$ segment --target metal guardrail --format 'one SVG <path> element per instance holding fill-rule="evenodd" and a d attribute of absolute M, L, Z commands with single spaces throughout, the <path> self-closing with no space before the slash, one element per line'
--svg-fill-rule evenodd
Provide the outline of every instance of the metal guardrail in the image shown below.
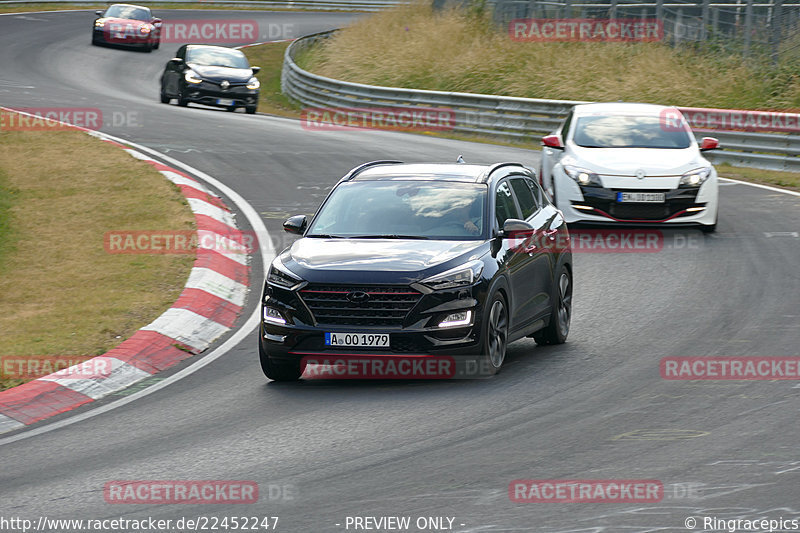
<path fill-rule="evenodd" d="M 280 0 L 137 0 L 136 4 L 184 4 L 223 5 L 227 7 L 249 7 L 291 9 L 303 9 L 372 12 L 390 8 L 398 5 L 410 3 L 411 0 Z M 0 0 L 0 5 L 51 4 L 92 5 L 111 2 L 103 0 Z"/>
<path fill-rule="evenodd" d="M 455 132 L 484 134 L 508 140 L 537 141 L 539 136 L 552 132 L 573 105 L 588 102 L 538 99 L 375 86 L 343 81 L 313 74 L 299 67 L 295 61 L 297 54 L 333 34 L 335 30 L 305 36 L 294 41 L 286 50 L 282 71 L 281 87 L 284 94 L 305 106 L 323 108 L 398 108 L 421 107 L 448 108 L 455 113 Z M 800 134 L 758 133 L 714 130 L 712 134 L 696 132 L 697 137 L 712 135 L 719 139 L 723 150 L 707 152 L 703 155 L 715 163 L 727 162 L 735 165 L 776 170 L 800 171 Z"/>

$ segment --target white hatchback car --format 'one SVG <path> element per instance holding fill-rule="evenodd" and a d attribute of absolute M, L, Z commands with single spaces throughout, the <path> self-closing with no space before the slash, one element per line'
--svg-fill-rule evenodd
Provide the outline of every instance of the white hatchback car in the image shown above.
<path fill-rule="evenodd" d="M 544 145 L 540 173 L 542 185 L 563 213 L 567 222 L 645 224 L 696 225 L 706 232 L 715 231 L 718 207 L 718 186 L 716 169 L 701 155 L 703 151 L 716 149 L 720 143 L 714 138 L 706 137 L 698 144 L 687 122 L 676 108 L 649 104 L 619 103 L 601 103 L 575 105 L 557 131 L 541 139 Z"/>

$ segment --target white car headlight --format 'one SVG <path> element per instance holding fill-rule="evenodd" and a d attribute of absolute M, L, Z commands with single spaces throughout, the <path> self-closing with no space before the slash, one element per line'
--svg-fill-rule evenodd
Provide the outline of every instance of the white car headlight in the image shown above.
<path fill-rule="evenodd" d="M 472 285 L 479 278 L 483 268 L 483 262 L 479 260 L 474 260 L 467 263 L 428 278 L 419 283 L 431 289 L 436 290 L 450 289 L 459 287 Z"/>
<path fill-rule="evenodd" d="M 701 186 L 708 178 L 710 176 L 712 168 L 710 167 L 704 167 L 695 169 L 684 174 L 681 178 L 679 184 L 679 188 L 692 188 Z"/>
<path fill-rule="evenodd" d="M 282 262 L 278 256 L 273 261 L 270 267 L 267 278 L 268 283 L 286 289 L 293 290 L 303 283 L 303 280 L 289 270 Z"/>
<path fill-rule="evenodd" d="M 152 31 L 153 27 L 149 25 L 142 25 L 140 28 L 140 32 L 144 34 L 148 34 Z"/>
<path fill-rule="evenodd" d="M 103 19 L 97 19 L 95 22 L 95 27 L 97 27 L 99 28 L 104 26 L 105 22 L 105 20 Z"/>
<path fill-rule="evenodd" d="M 258 89 L 260 88 L 260 84 L 259 80 L 255 77 L 252 77 L 248 82 L 246 86 L 248 90 L 249 89 L 253 90 Z"/>
<path fill-rule="evenodd" d="M 185 73 L 184 78 L 188 83 L 197 84 L 201 83 L 203 81 L 197 74 L 197 73 L 190 69 Z"/>
<path fill-rule="evenodd" d="M 602 182 L 599 175 L 589 170 L 571 165 L 564 165 L 563 168 L 566 174 L 580 185 L 588 187 L 602 187 Z"/>

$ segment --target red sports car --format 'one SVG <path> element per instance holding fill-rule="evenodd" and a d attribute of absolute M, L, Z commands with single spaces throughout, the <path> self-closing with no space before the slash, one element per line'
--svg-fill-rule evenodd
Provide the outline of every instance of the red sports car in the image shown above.
<path fill-rule="evenodd" d="M 149 8 L 140 6 L 125 4 L 114 4 L 107 8 L 105 12 L 95 11 L 98 17 L 94 23 L 92 38 L 92 45 L 109 44 L 140 47 L 149 52 L 153 49 L 159 48 L 162 23 L 162 19 L 154 18 Z"/>

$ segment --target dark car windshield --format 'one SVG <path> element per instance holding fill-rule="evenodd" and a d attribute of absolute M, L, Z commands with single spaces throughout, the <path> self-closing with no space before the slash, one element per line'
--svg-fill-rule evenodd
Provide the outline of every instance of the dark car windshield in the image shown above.
<path fill-rule="evenodd" d="M 606 115 L 578 117 L 573 139 L 578 146 L 592 148 L 645 148 L 680 149 L 690 147 L 691 141 L 688 132 L 670 125 L 658 116 Z"/>
<path fill-rule="evenodd" d="M 149 9 L 135 6 L 117 5 L 111 5 L 106 11 L 104 16 L 107 17 L 145 21 L 150 21 L 152 17 Z"/>
<path fill-rule="evenodd" d="M 319 236 L 371 238 L 418 238 L 456 240 L 479 240 L 485 232 L 484 210 L 487 192 L 486 185 L 473 183 L 394 180 L 382 181 L 347 182 L 338 186 L 324 205 L 307 233 L 309 237 Z"/>
<path fill-rule="evenodd" d="M 218 66 L 242 69 L 249 69 L 249 64 L 245 55 L 241 51 L 217 47 L 191 46 L 187 48 L 186 62 L 204 66 Z"/>

